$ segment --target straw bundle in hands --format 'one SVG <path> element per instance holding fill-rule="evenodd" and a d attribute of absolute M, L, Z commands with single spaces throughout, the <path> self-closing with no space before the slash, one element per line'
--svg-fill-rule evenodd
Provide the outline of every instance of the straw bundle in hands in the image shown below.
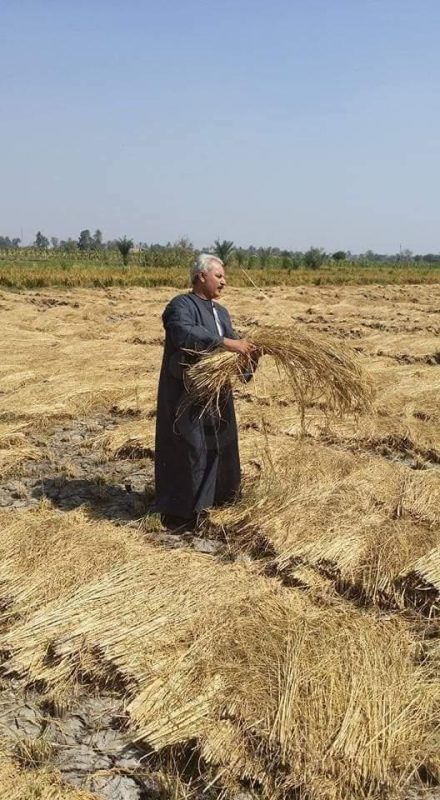
<path fill-rule="evenodd" d="M 339 343 L 335 345 L 331 339 L 306 333 L 296 328 L 276 328 L 262 327 L 251 332 L 246 338 L 255 345 L 257 357 L 267 355 L 273 358 L 279 371 L 285 375 L 291 387 L 302 417 L 307 404 L 321 400 L 329 411 L 341 414 L 366 411 L 371 407 L 372 390 L 353 353 Z M 202 354 L 199 360 L 188 368 L 186 375 L 186 385 L 192 400 L 207 408 L 220 410 L 222 394 L 245 375 L 253 372 L 255 365 L 252 360 L 235 353 L 231 353 L 220 349 L 213 352 Z"/>

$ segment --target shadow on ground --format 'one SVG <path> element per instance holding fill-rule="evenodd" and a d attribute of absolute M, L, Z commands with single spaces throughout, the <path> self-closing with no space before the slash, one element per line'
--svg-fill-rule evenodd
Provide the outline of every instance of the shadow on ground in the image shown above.
<path fill-rule="evenodd" d="M 78 479 L 68 479 L 64 477 L 55 476 L 45 478 L 32 488 L 32 498 L 40 500 L 47 496 L 58 509 L 68 511 L 87 504 L 93 516 L 113 520 L 130 521 L 154 513 L 154 497 L 152 491 L 148 487 L 141 491 L 134 491 L 128 482 L 125 487 L 120 485 L 108 484 L 98 480 L 82 478 Z"/>

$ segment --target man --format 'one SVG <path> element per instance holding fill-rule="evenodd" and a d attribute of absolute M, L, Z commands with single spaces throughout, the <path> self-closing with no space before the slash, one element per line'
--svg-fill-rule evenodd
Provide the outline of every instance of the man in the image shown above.
<path fill-rule="evenodd" d="M 229 351 L 250 357 L 254 348 L 249 342 L 240 339 L 234 331 L 227 309 L 214 302 L 221 294 L 226 284 L 224 267 L 221 260 L 209 254 L 201 254 L 191 268 L 192 292 L 175 297 L 167 306 L 162 317 L 166 333 L 164 354 L 160 375 L 157 408 L 155 458 L 156 507 L 170 527 L 190 527 L 195 525 L 199 513 L 212 506 L 232 501 L 236 495 L 240 485 L 240 468 L 237 431 L 232 393 L 226 398 L 220 417 L 209 413 L 202 414 L 199 406 L 189 404 L 183 380 L 184 364 L 188 359 L 187 351 L 207 351 L 220 346 Z"/>

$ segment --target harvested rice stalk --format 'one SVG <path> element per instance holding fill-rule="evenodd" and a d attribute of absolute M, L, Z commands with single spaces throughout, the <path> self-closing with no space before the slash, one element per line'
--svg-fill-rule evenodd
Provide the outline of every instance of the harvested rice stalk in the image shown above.
<path fill-rule="evenodd" d="M 146 545 L 127 562 L 53 599 L 25 619 L 14 623 L 0 643 L 12 656 L 7 666 L 14 671 L 26 671 L 29 682 L 39 681 L 50 692 L 71 692 L 85 676 L 96 687 L 117 678 L 139 737 L 158 750 L 196 742 L 211 771 L 218 768 L 219 787 L 242 780 L 261 785 L 263 800 L 285 800 L 296 787 L 297 795 L 316 800 L 370 800 L 393 796 L 393 787 L 403 787 L 426 758 L 430 763 L 437 751 L 432 732 L 437 719 L 438 688 L 424 664 L 417 662 L 418 650 L 403 619 L 378 618 L 339 602 L 316 605 L 302 592 L 284 589 L 278 582 L 259 577 L 252 568 L 237 564 L 221 564 L 206 556 L 181 550 L 165 551 Z M 46 552 L 35 556 L 46 565 Z"/>
<path fill-rule="evenodd" d="M 401 591 L 405 593 L 412 601 L 416 607 L 429 616 L 438 616 L 440 612 L 440 546 L 437 546 L 420 558 L 398 578 L 396 582 L 401 587 Z"/>
<path fill-rule="evenodd" d="M 333 412 L 343 414 L 369 411 L 372 401 L 372 390 L 360 366 L 351 351 L 339 344 L 335 346 L 332 340 L 319 336 L 307 334 L 296 328 L 257 328 L 246 337 L 255 345 L 259 356 L 267 355 L 273 358 L 279 371 L 285 375 L 291 387 L 303 419 L 306 404 L 323 400 L 327 408 Z M 197 362 L 189 367 L 186 373 L 186 385 L 192 399 L 206 409 L 221 410 L 223 393 L 253 368 L 252 362 L 241 355 L 220 350 L 203 354 Z"/>
<path fill-rule="evenodd" d="M 28 424 L 13 422 L 0 422 L 0 474 L 3 479 L 11 477 L 18 472 L 23 462 L 37 459 L 41 455 L 36 447 L 28 443 L 26 437 L 28 430 Z"/>
<path fill-rule="evenodd" d="M 2 757 L 0 761 L 0 800 L 99 800 L 96 794 L 69 786 L 63 783 L 58 772 L 49 768 L 20 770 L 16 764 L 8 758 Z"/>
<path fill-rule="evenodd" d="M 339 590 L 381 605 L 420 607 L 427 613 L 438 613 L 440 590 L 439 554 L 440 550 L 439 512 L 440 476 L 416 472 L 376 458 L 358 457 L 343 451 L 333 450 L 307 440 L 291 443 L 288 450 L 263 461 L 259 479 L 244 481 L 241 499 L 230 507 L 211 509 L 209 517 L 210 534 L 220 537 L 235 554 L 244 552 L 257 559 L 288 581 L 295 580 L 295 569 L 304 566 L 334 580 Z"/>
<path fill-rule="evenodd" d="M 215 412 L 217 416 L 221 416 L 222 399 L 230 390 L 232 384 L 246 371 L 247 359 L 235 353 L 230 353 L 220 348 L 212 352 L 201 354 L 199 359 L 184 372 L 184 381 L 189 397 L 189 402 L 194 402 L 201 406 L 201 415 L 209 411 Z"/>
<path fill-rule="evenodd" d="M 143 539 L 133 531 L 121 538 L 119 530 L 109 523 L 102 522 L 98 525 L 81 509 L 63 514 L 53 509 L 49 503 L 42 502 L 37 508 L 19 515 L 0 510 L 0 626 L 7 625 L 13 620 L 27 616 L 54 598 L 65 595 L 92 579 L 97 579 L 118 563 L 124 563 L 143 552 Z"/>

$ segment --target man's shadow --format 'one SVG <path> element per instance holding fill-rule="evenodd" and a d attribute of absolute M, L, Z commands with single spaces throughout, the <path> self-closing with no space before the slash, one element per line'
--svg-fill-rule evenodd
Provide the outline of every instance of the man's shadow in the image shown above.
<path fill-rule="evenodd" d="M 50 499 L 55 506 L 64 511 L 69 511 L 82 506 L 86 506 L 93 517 L 122 521 L 134 520 L 155 513 L 154 506 L 154 488 L 147 485 L 143 491 L 133 491 L 129 484 L 124 486 L 106 483 L 100 480 L 86 479 L 70 479 L 58 476 L 43 478 L 33 489 L 32 497 L 39 500 L 46 498 Z"/>

